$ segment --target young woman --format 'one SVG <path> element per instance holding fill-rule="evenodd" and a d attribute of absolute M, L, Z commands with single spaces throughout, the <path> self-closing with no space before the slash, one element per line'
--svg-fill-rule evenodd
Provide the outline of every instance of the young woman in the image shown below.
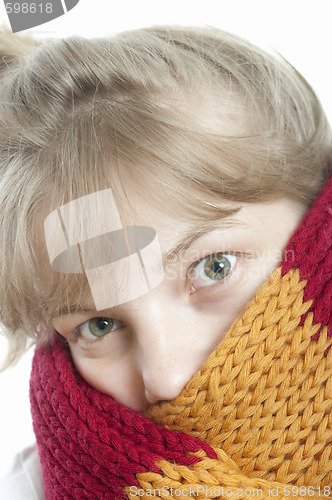
<path fill-rule="evenodd" d="M 31 339 L 37 343 L 31 379 L 31 404 L 43 480 L 41 493 L 39 464 L 24 498 L 74 499 L 161 498 L 246 498 L 250 495 L 308 498 L 328 495 L 332 480 L 332 363 L 329 338 L 331 259 L 331 186 L 327 184 L 330 173 L 331 132 L 315 93 L 293 67 L 232 35 L 212 29 L 158 27 L 123 33 L 113 38 L 89 40 L 74 38 L 31 44 L 31 54 L 20 55 L 20 38 L 3 33 L 4 66 L 0 89 L 0 141 L 1 321 L 12 347 L 8 362 L 19 356 Z"/>

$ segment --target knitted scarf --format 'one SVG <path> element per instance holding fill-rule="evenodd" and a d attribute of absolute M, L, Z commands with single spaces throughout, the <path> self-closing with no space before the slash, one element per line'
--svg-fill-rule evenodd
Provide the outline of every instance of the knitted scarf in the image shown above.
<path fill-rule="evenodd" d="M 50 347 L 38 349 L 34 356 L 30 392 L 33 419 L 41 463 L 47 500 L 144 499 L 232 498 L 232 500 L 254 498 L 324 499 L 332 495 L 332 348 L 332 331 L 328 332 L 331 316 L 331 297 L 332 183 L 331 179 L 290 240 L 280 267 L 262 287 L 199 371 L 175 400 L 156 404 L 144 415 L 128 408 L 89 386 L 75 370 L 66 344 L 59 339 Z"/>

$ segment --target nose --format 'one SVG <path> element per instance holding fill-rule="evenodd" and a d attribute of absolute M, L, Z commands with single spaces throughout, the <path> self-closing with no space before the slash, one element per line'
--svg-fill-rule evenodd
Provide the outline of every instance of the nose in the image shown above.
<path fill-rule="evenodd" d="M 146 401 L 150 404 L 154 404 L 160 400 L 160 398 L 158 394 L 155 394 L 151 393 L 149 389 L 145 389 L 145 393 L 144 394 Z"/>
<path fill-rule="evenodd" d="M 165 400 L 167 401 L 172 400 L 178 396 L 182 391 L 186 384 L 191 378 L 197 370 L 189 370 L 189 366 L 184 363 L 186 362 L 175 362 L 170 366 L 157 366 L 148 362 L 142 371 L 142 376 L 144 388 L 144 394 L 146 401 L 150 404 L 155 404 L 156 402 Z M 159 359 L 157 355 L 155 359 Z"/>
<path fill-rule="evenodd" d="M 160 304 L 154 302 L 147 315 L 148 321 L 136 316 L 136 335 L 137 343 L 136 356 L 143 383 L 144 397 L 150 405 L 162 400 L 171 400 L 179 395 L 187 383 L 200 368 L 208 354 L 205 346 L 200 345 L 199 339 L 200 327 L 192 316 L 192 312 L 184 306 L 176 311 L 170 307 L 166 306 L 164 302 Z"/>

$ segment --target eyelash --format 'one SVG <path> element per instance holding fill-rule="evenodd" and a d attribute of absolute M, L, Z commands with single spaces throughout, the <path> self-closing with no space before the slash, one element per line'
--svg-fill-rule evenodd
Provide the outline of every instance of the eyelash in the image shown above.
<path fill-rule="evenodd" d="M 191 294 L 197 292 L 200 288 L 204 288 L 216 285 L 228 279 L 229 276 L 232 272 L 237 262 L 238 255 L 234 254 L 220 253 L 215 253 L 197 261 L 189 267 L 188 273 L 187 273 L 192 281 L 189 293 Z M 94 317 L 89 319 L 75 328 L 72 333 L 76 340 L 80 339 L 86 342 L 94 342 L 119 328 L 124 324 L 120 321 L 110 317 Z M 225 277 L 224 277 L 209 284 L 202 285 L 198 288 L 194 285 L 195 279 L 193 275 L 194 271 L 200 266 L 205 268 L 204 262 L 207 263 L 210 259 L 211 261 L 215 258 L 214 262 L 218 262 L 218 260 L 222 260 L 224 256 L 230 264 L 230 268 Z M 96 322 L 105 321 L 112 323 L 111 329 L 103 335 L 94 335 L 91 331 L 89 324 L 94 321 Z M 86 337 L 82 331 L 84 326 L 89 326 L 90 332 Z M 218 271 L 213 271 L 211 272 L 217 275 Z M 198 276 L 196 273 L 196 280 Z"/>

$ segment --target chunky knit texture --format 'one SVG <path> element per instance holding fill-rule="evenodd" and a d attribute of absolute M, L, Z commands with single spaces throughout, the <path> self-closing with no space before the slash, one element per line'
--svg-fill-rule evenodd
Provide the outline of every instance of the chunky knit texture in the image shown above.
<path fill-rule="evenodd" d="M 30 390 L 32 413 L 42 467 L 47 500 L 119 499 L 224 498 L 240 499 L 257 498 L 323 499 L 332 495 L 332 359 L 331 304 L 332 181 L 330 181 L 291 239 L 281 265 L 259 291 L 242 316 L 232 326 L 224 339 L 176 400 L 155 405 L 144 416 L 120 404 L 89 386 L 74 369 L 66 344 L 59 337 L 52 347 L 37 350 L 34 357 Z"/>

